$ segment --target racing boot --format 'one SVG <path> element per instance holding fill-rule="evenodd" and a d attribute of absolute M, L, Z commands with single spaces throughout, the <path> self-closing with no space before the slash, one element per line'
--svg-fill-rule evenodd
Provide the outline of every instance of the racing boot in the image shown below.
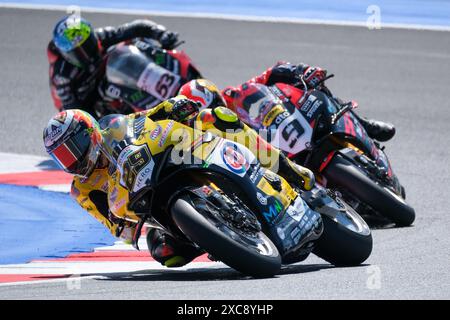
<path fill-rule="evenodd" d="M 395 128 L 392 124 L 376 120 L 370 119 L 365 118 L 357 116 L 358 119 L 367 132 L 370 137 L 381 142 L 384 142 L 392 139 L 395 134 Z"/>
<path fill-rule="evenodd" d="M 193 259 L 202 254 L 203 253 L 193 246 L 187 244 L 181 243 L 160 229 L 150 228 L 147 234 L 147 244 L 152 257 L 166 267 L 180 267 L 192 261 Z"/>
<path fill-rule="evenodd" d="M 279 162 L 279 172 L 281 176 L 282 176 L 291 184 L 299 185 L 300 181 L 302 186 L 306 191 L 310 190 L 314 187 L 315 183 L 315 177 L 313 172 L 305 167 L 301 166 L 290 160 L 282 153 L 280 153 Z"/>

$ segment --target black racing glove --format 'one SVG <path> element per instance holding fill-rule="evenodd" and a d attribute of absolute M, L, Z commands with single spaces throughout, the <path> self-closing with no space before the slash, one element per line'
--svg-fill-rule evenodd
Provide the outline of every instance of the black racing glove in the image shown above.
<path fill-rule="evenodd" d="M 198 103 L 192 100 L 188 99 L 182 99 L 177 101 L 173 104 L 171 113 L 170 118 L 178 122 L 184 122 L 189 119 L 192 118 L 192 115 L 196 115 L 199 111 L 201 106 L 200 103 Z"/>
<path fill-rule="evenodd" d="M 304 72 L 303 77 L 305 81 L 309 88 L 314 88 L 318 86 L 325 79 L 328 71 L 319 67 L 308 67 Z"/>
<path fill-rule="evenodd" d="M 319 67 L 312 67 L 306 64 L 301 63 L 297 67 L 294 72 L 295 72 L 295 77 L 298 79 L 303 78 L 303 79 L 306 84 L 308 88 L 314 88 L 320 84 L 326 78 L 327 74 L 327 70 L 323 69 Z"/>
<path fill-rule="evenodd" d="M 163 49 L 169 50 L 174 49 L 175 46 L 178 42 L 178 33 L 176 32 L 169 31 L 165 30 L 161 35 L 159 39 L 159 41 Z"/>

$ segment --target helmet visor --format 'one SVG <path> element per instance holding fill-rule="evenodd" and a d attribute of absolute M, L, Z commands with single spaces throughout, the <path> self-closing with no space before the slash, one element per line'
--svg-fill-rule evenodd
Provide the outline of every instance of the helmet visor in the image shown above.
<path fill-rule="evenodd" d="M 60 51 L 64 58 L 72 64 L 79 67 L 84 68 L 88 67 L 90 64 L 94 64 L 98 62 L 100 57 L 98 44 L 96 36 L 92 32 L 87 39 L 80 45 L 70 50 L 64 51 L 66 50 L 60 50 Z"/>
<path fill-rule="evenodd" d="M 91 145 L 91 140 L 89 134 L 85 128 L 83 129 L 50 152 L 51 156 L 62 169 L 67 172 L 75 174 L 82 174 L 83 169 L 86 167 L 88 159 L 88 152 Z"/>

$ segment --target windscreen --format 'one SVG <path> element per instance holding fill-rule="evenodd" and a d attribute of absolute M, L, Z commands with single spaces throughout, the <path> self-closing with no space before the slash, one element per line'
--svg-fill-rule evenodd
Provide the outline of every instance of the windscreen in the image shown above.
<path fill-rule="evenodd" d="M 250 119 L 255 120 L 259 117 L 264 115 L 274 106 L 282 103 L 266 86 L 258 84 L 252 84 L 250 90 L 251 88 L 252 93 L 244 98 L 243 102 L 243 106 L 247 111 L 249 115 Z"/>
<path fill-rule="evenodd" d="M 108 54 L 108 60 L 106 70 L 106 75 L 109 81 L 115 84 L 128 87 L 134 89 L 139 89 L 137 84 L 142 73 L 152 61 L 147 57 L 134 45 L 118 45 L 111 50 Z"/>
<path fill-rule="evenodd" d="M 121 142 L 127 139 L 133 137 L 133 127 L 130 123 L 131 119 L 123 115 L 117 114 L 112 114 L 101 118 L 99 121 L 100 126 L 102 130 L 103 140 L 102 149 L 111 162 L 115 164 L 118 156 L 116 146 Z"/>

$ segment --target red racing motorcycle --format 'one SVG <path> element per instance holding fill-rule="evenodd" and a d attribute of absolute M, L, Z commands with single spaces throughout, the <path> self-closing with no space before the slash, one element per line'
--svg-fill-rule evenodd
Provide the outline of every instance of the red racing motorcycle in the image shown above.
<path fill-rule="evenodd" d="M 321 83 L 314 88 L 308 88 L 301 77 L 297 86 L 280 83 L 270 86 L 254 83 L 246 85 L 245 91 L 239 104 L 246 112 L 236 112 L 243 121 L 258 131 L 261 136 L 286 153 L 290 159 L 313 170 L 319 180 L 323 185 L 340 193 L 345 201 L 351 205 L 358 213 L 369 221 L 393 222 L 398 226 L 410 226 L 415 219 L 415 210 L 405 202 L 405 190 L 394 173 L 382 146 L 376 141 L 370 138 L 366 131 L 352 111 L 357 105 L 354 101 L 344 103 L 333 95 L 330 90 Z"/>

